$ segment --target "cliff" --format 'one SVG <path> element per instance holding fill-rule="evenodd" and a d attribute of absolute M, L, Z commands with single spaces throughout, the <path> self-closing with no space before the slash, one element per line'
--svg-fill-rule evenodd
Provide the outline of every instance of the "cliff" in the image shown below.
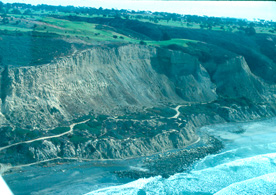
<path fill-rule="evenodd" d="M 22 67 L 9 67 L 2 71 L 2 77 L 9 78 L 1 81 L 1 86 L 6 85 L 2 92 L 2 112 L 12 124 L 18 124 L 23 127 L 44 129 L 54 127 L 65 121 L 70 121 L 74 118 L 87 114 L 92 110 L 104 113 L 109 113 L 121 107 L 132 106 L 151 106 L 161 101 L 181 101 L 174 90 L 174 84 L 166 77 L 155 72 L 151 65 L 151 56 L 156 55 L 156 49 L 137 46 L 126 46 L 117 48 L 97 48 L 81 52 L 71 57 L 65 58 L 55 63 L 40 66 Z"/>
<path fill-rule="evenodd" d="M 273 98 L 273 94 L 269 91 L 271 87 L 265 84 L 256 76 L 252 73 L 243 57 L 239 56 L 222 64 L 203 65 L 194 57 L 179 51 L 163 50 L 149 47 L 133 45 L 111 48 L 99 48 L 83 51 L 70 57 L 64 58 L 55 63 L 38 66 L 20 67 L 7 67 L 1 71 L 1 98 L 2 102 L 1 111 L 1 125 L 5 120 L 3 116 L 12 124 L 27 128 L 44 129 L 55 127 L 62 123 L 87 114 L 92 111 L 109 114 L 124 107 L 133 107 L 140 108 L 144 106 L 149 107 L 162 102 L 170 102 L 176 104 L 182 102 L 208 102 L 216 100 L 218 96 L 239 97 L 245 97 L 255 101 L 267 101 Z"/>
<path fill-rule="evenodd" d="M 229 59 L 222 63 L 211 62 L 201 63 L 196 57 L 183 52 L 138 45 L 124 45 L 126 46 L 98 47 L 82 51 L 49 64 L 37 66 L 14 67 L 10 66 L 1 69 L 1 103 L 0 123 L 3 141 L 1 147 L 31 139 L 28 133 L 32 133 L 33 138 L 56 135 L 52 130 L 59 126 L 69 126 L 73 120 L 85 116 L 92 116 L 97 118 L 90 119 L 91 124 L 85 123 L 86 127 L 72 128 L 73 131 L 62 137 L 23 144 L 20 148 L 16 146 L 1 150 L 1 159 L 6 159 L 4 163 L 15 162 L 27 156 L 26 163 L 62 157 L 67 158 L 104 159 L 119 159 L 148 155 L 162 151 L 184 147 L 195 142 L 199 138 L 194 132 L 199 126 L 222 122 L 251 120 L 264 117 L 275 116 L 275 84 L 268 84 L 261 78 L 253 74 L 244 58 L 238 55 Z M 179 104 L 184 105 L 180 110 L 180 116 L 173 118 L 174 110 L 160 110 L 148 111 L 153 108 L 172 107 Z M 142 120 L 132 117 L 137 113 L 141 114 Z M 117 116 L 132 116 L 121 120 L 121 124 Z M 140 135 L 143 130 L 150 132 L 151 136 L 146 134 Z M 100 115 L 108 115 L 104 120 L 100 119 Z M 13 130 L 6 127 L 11 126 Z M 21 128 L 26 130 L 17 130 Z"/>

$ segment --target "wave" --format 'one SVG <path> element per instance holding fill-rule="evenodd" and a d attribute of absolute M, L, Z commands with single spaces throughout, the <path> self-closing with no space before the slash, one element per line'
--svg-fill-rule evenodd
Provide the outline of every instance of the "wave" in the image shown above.
<path fill-rule="evenodd" d="M 121 195 L 138 194 L 142 195 L 143 193 L 143 188 L 148 184 L 155 180 L 162 179 L 161 175 L 156 177 L 144 178 L 136 180 L 137 181 L 132 182 L 122 185 L 118 186 L 114 186 L 102 189 L 87 193 L 87 194 L 84 195 L 117 195 L 115 194 Z"/>
<path fill-rule="evenodd" d="M 267 174 L 259 177 L 254 178 L 240 182 L 232 184 L 216 193 L 214 194 L 217 195 L 223 195 L 227 194 L 236 195 L 257 195 L 261 194 L 264 195 L 268 195 L 272 194 L 276 192 L 276 172 L 274 173 Z"/>
<path fill-rule="evenodd" d="M 169 178 L 165 179 L 159 176 L 157 177 L 152 177 L 148 179 L 140 179 L 131 183 L 120 186 L 116 186 L 99 190 L 87 194 L 151 194 L 187 194 L 202 193 L 213 194 L 230 185 L 239 182 L 247 180 L 271 173 L 276 172 L 276 153 L 270 153 L 242 159 L 240 159 L 230 162 L 221 164 L 217 166 L 208 168 L 201 170 L 196 171 L 192 171 L 189 173 L 182 173 L 176 174 Z"/>
<path fill-rule="evenodd" d="M 262 144 L 245 146 L 230 150 L 228 150 L 221 152 L 222 153 L 207 156 L 203 159 L 194 165 L 193 169 L 196 170 L 200 170 L 205 169 L 210 167 L 214 167 L 220 164 L 222 164 L 240 159 L 242 159 L 264 154 L 272 153 L 276 151 L 276 143 L 270 143 L 266 144 Z"/>

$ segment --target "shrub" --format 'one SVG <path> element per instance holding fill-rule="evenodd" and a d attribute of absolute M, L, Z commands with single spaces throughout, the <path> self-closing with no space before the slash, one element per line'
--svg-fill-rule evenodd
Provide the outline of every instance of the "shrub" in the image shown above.
<path fill-rule="evenodd" d="M 66 132 L 70 130 L 70 127 L 58 127 L 50 131 L 51 132 L 55 134 L 60 134 Z"/>
<path fill-rule="evenodd" d="M 89 140 L 88 138 L 81 136 L 77 135 L 73 135 L 70 139 L 71 142 L 75 145 L 82 143 L 84 143 Z"/>
<path fill-rule="evenodd" d="M 141 40 L 139 44 L 142 45 L 147 45 L 147 43 Z"/>

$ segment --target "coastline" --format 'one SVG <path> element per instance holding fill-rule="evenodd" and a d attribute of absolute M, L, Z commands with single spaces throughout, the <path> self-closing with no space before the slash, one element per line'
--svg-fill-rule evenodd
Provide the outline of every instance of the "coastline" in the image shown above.
<path fill-rule="evenodd" d="M 56 186 L 52 180 L 53 177 L 63 181 L 64 182 L 72 183 L 73 186 L 83 190 L 82 193 L 85 193 L 108 187 L 121 185 L 135 180 L 135 178 L 151 177 L 159 175 L 165 168 L 161 166 L 163 161 L 166 169 L 171 169 L 170 164 L 172 167 L 176 165 L 170 163 L 175 160 L 180 166 L 183 162 L 178 159 L 185 153 L 181 149 L 176 151 L 164 153 L 161 156 L 157 154 L 153 156 L 126 160 L 120 160 L 110 161 L 112 160 L 103 161 L 77 162 L 66 162 L 62 164 L 54 163 L 47 164 L 47 167 L 45 167 L 38 165 L 18 169 L 4 175 L 5 179 L 11 187 L 16 187 L 19 191 L 23 186 L 21 185 L 33 185 L 35 178 L 42 178 L 44 177 L 49 180 L 47 186 L 40 185 L 41 189 L 33 189 L 33 193 L 36 190 L 45 193 L 57 190 Z M 188 169 L 182 170 L 178 170 L 174 169 L 173 172 L 161 175 L 164 179 L 176 173 L 189 173 L 194 167 L 194 163 L 203 158 L 203 155 L 201 158 L 193 159 Z M 191 150 L 194 154 L 198 154 L 196 148 L 203 148 L 207 140 L 207 136 L 195 144 L 189 146 L 186 150 Z M 211 125 L 216 129 L 223 129 L 220 131 L 225 131 L 225 126 L 227 126 L 229 131 L 235 134 L 232 130 L 231 124 L 241 124 L 239 123 L 228 123 L 226 124 L 221 124 Z M 199 129 L 202 133 L 203 138 L 204 136 L 206 132 L 204 128 L 209 127 L 210 130 L 210 124 Z M 91 186 L 88 190 L 78 183 L 83 183 L 83 180 L 88 181 L 84 184 Z M 224 149 L 217 147 L 212 149 L 217 149 L 217 153 L 215 151 L 211 154 L 219 153 L 221 150 L 224 151 Z M 246 121 L 243 125 L 249 126 L 256 122 L 251 120 L 248 124 Z M 149 171 L 155 171 L 155 175 L 151 174 L 152 175 L 147 174 L 147 169 L 152 169 Z M 273 121 L 270 119 L 265 119 L 263 124 Z M 207 159 L 211 158 L 217 155 L 210 155 Z M 48 186 L 53 182 L 53 188 Z M 49 188 L 45 192 L 43 188 Z M 239 136 L 243 138 L 243 133 Z M 35 182 L 41 181 L 39 179 Z M 212 140 L 216 143 L 215 139 Z M 238 128 L 240 125 L 236 125 Z M 223 143 L 226 140 L 222 140 Z M 34 177 L 34 180 L 30 178 Z M 54 194 L 53 192 L 48 194 Z"/>

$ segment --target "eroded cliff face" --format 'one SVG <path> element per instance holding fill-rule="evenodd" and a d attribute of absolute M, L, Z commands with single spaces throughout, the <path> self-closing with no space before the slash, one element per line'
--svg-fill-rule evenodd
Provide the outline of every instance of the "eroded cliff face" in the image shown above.
<path fill-rule="evenodd" d="M 245 60 L 242 56 L 238 56 L 229 60 L 222 64 L 217 64 L 213 63 L 204 65 L 209 73 L 210 73 L 210 77 L 217 87 L 217 93 L 224 96 L 234 98 L 242 97 L 246 97 L 250 99 L 255 102 L 266 101 L 272 97 L 263 96 L 265 94 L 269 95 L 269 86 L 264 83 L 261 78 L 259 78 L 252 73 Z"/>
<path fill-rule="evenodd" d="M 8 87 L 6 90 L 5 101 L 2 105 L 2 112 L 11 123 L 20 125 L 30 128 L 50 128 L 56 126 L 62 122 L 71 120 L 76 117 L 88 114 L 92 110 L 106 114 L 122 107 L 133 106 L 141 107 L 142 105 L 147 106 L 151 106 L 156 104 L 161 101 L 182 101 L 175 92 L 173 82 L 168 79 L 165 75 L 158 74 L 152 69 L 150 57 L 156 55 L 156 49 L 137 46 L 125 46 L 117 48 L 97 48 L 81 52 L 71 57 L 65 58 L 56 63 L 38 66 L 15 68 L 9 67 L 4 76 L 9 78 L 9 83 L 5 82 Z"/>
<path fill-rule="evenodd" d="M 26 128 L 32 129 L 45 129 L 55 127 L 62 123 L 87 114 L 92 111 L 108 114 L 118 111 L 122 108 L 133 107 L 140 108 L 143 106 L 149 107 L 157 104 L 161 102 L 170 102 L 177 103 L 186 101 L 199 102 L 208 102 L 216 99 L 215 85 L 211 82 L 209 74 L 196 58 L 182 52 L 165 50 L 166 51 L 157 50 L 154 48 L 135 45 L 109 48 L 98 48 L 87 50 L 66 58 L 62 59 L 55 63 L 40 66 L 22 67 L 7 67 L 2 70 L 1 89 L 2 108 L 1 111 L 12 124 Z"/>
<path fill-rule="evenodd" d="M 175 51 L 160 49 L 158 49 L 157 55 L 152 57 L 152 64 L 155 70 L 160 74 L 164 74 L 174 83 L 175 87 L 175 92 L 184 100 L 190 102 L 209 102 L 215 100 L 217 97 L 215 90 L 216 86 L 212 83 L 209 75 L 204 67 L 199 63 L 198 59 L 188 54 L 179 51 Z"/>
<path fill-rule="evenodd" d="M 61 125 L 69 126 L 71 120 L 93 113 L 92 115 L 105 114 L 114 119 L 111 125 L 101 126 L 101 131 L 95 128 L 92 133 L 86 129 L 77 131 L 77 138 L 71 133 L 56 140 L 50 139 L 23 145 L 22 148 L 17 149 L 17 153 L 7 152 L 2 153 L 2 157 L 9 160 L 4 162 L 15 162 L 27 155 L 26 163 L 62 157 L 67 158 L 102 159 L 121 159 L 148 155 L 166 150 L 181 148 L 193 143 L 199 138 L 194 132 L 200 126 L 217 123 L 250 120 L 265 117 L 275 116 L 275 85 L 266 83 L 259 77 L 253 74 L 242 56 L 237 56 L 220 64 L 213 62 L 201 64 L 198 59 L 183 52 L 138 45 L 126 45 L 118 47 L 99 47 L 83 51 L 73 55 L 42 66 L 14 67 L 6 67 L 1 69 L 1 100 L 0 125 L 3 127 L 8 125 L 41 132 L 51 129 Z M 148 108 L 163 106 L 170 104 L 176 105 L 180 104 L 184 105 L 180 110 L 180 118 L 163 117 L 164 111 L 156 110 L 160 116 L 153 118 L 149 114 L 148 122 L 138 127 L 142 129 L 153 121 L 157 124 L 151 127 L 154 136 L 136 135 L 130 139 L 124 138 L 134 130 L 130 128 L 123 132 L 118 132 L 125 128 L 117 124 L 115 115 L 127 115 L 134 112 L 138 113 L 143 112 Z M 1 131 L 14 140 L 8 140 L 6 145 L 21 141 L 4 129 Z M 122 123 L 126 124 L 141 119 L 129 119 Z M 167 126 L 158 124 L 162 118 L 166 121 Z"/>

